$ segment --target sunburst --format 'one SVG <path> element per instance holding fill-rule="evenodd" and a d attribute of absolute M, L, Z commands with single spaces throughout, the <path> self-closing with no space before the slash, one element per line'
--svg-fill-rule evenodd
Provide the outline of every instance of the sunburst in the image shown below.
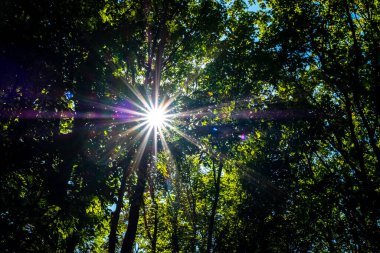
<path fill-rule="evenodd" d="M 168 116 L 166 111 L 161 106 L 155 107 L 155 106 L 151 108 L 150 108 L 146 114 L 144 118 L 144 119 L 150 127 L 157 128 L 159 128 L 163 127 L 164 123 L 167 122 Z"/>

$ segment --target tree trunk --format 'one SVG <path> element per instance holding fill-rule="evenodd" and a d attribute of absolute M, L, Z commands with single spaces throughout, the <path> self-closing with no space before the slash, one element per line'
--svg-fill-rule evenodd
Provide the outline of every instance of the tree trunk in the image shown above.
<path fill-rule="evenodd" d="M 121 181 L 121 185 L 118 194 L 118 199 L 116 204 L 116 208 L 114 212 L 112 214 L 110 226 L 109 243 L 109 253 L 115 253 L 115 251 L 117 240 L 117 228 L 118 226 L 121 209 L 123 208 L 124 202 L 124 196 L 126 188 L 126 182 L 130 171 L 129 167 L 126 167 L 123 172 L 123 176 Z"/>
<path fill-rule="evenodd" d="M 218 202 L 220 191 L 220 184 L 221 174 L 223 166 L 222 162 L 219 162 L 218 171 L 216 172 L 214 166 L 214 175 L 215 191 L 214 200 L 212 204 L 212 208 L 210 217 L 209 218 L 208 234 L 207 243 L 207 248 L 206 252 L 211 252 L 212 248 L 212 242 L 215 219 L 215 218 Z"/>
<path fill-rule="evenodd" d="M 158 205 L 156 201 L 153 184 L 152 180 L 151 179 L 150 186 L 150 192 L 154 208 L 154 228 L 152 240 L 152 253 L 156 253 L 157 238 L 158 228 Z"/>
<path fill-rule="evenodd" d="M 142 204 L 143 196 L 145 189 L 146 182 L 147 176 L 147 166 L 148 168 L 147 159 L 147 152 L 144 152 L 144 154 L 138 170 L 138 177 L 134 192 L 130 200 L 130 209 L 129 214 L 128 225 L 126 233 L 123 242 L 122 247 L 120 253 L 132 253 L 133 245 L 135 240 L 138 222 L 139 218 L 139 214 L 140 208 Z"/>
<path fill-rule="evenodd" d="M 173 205 L 172 203 L 173 213 L 173 217 L 172 222 L 173 226 L 172 241 L 172 252 L 175 253 L 180 252 L 179 239 L 178 219 L 178 217 L 180 206 L 180 193 L 181 195 L 180 188 L 180 181 L 178 173 L 178 171 L 175 175 L 176 179 L 174 183 L 175 183 L 175 199 Z"/>

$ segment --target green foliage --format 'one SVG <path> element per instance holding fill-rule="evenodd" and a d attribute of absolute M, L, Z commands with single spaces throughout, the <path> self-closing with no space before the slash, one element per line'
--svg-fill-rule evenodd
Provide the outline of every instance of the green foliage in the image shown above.
<path fill-rule="evenodd" d="M 6 35 L 0 44 L 0 151 L 2 167 L 0 173 L 0 251 L 9 252 L 124 252 L 123 242 L 130 234 L 135 252 L 379 252 L 380 146 L 380 59 L 380 1 L 249 1 L 258 11 L 248 11 L 247 1 L 175 1 L 119 1 L 109 0 L 16 2 L 6 0 L 1 5 L 0 28 Z M 159 141 L 157 157 L 150 157 L 153 146 L 151 139 L 138 167 L 135 154 L 141 142 L 132 132 L 133 126 L 123 108 L 130 109 L 138 91 L 147 96 L 154 93 L 154 87 L 159 87 L 162 99 L 175 97 L 172 114 L 181 114 L 170 122 L 179 132 L 163 131 L 169 150 Z M 134 233 L 129 230 L 135 220 L 138 227 Z"/>

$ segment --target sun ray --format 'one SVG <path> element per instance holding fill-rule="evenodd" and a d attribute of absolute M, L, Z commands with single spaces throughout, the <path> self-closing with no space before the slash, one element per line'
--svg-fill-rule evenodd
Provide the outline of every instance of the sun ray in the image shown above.
<path fill-rule="evenodd" d="M 134 106 L 141 110 L 143 113 L 147 113 L 148 111 L 145 107 L 141 105 L 129 98 L 126 100 Z"/>
<path fill-rule="evenodd" d="M 176 169 L 176 164 L 170 149 L 165 139 L 165 137 L 163 133 L 164 129 L 159 129 L 159 134 L 160 138 L 163 148 L 164 151 L 166 151 L 169 157 L 169 160 L 173 166 L 173 169 Z M 171 170 L 169 166 L 168 172 L 168 176 L 171 181 Z"/>
<path fill-rule="evenodd" d="M 146 125 L 144 129 L 140 131 L 140 133 L 138 135 L 142 134 L 147 127 L 150 127 L 146 121 L 144 121 L 138 124 L 139 125 L 134 126 L 131 128 L 127 130 L 121 134 L 121 137 L 125 137 L 131 134 L 145 125 Z"/>
<path fill-rule="evenodd" d="M 127 86 L 136 97 L 145 107 L 146 108 L 150 108 L 149 104 L 148 104 L 146 99 L 143 96 L 136 88 L 131 85 L 124 79 L 123 80 L 124 84 Z M 140 108 L 143 109 L 144 111 L 144 108 Z"/>
<path fill-rule="evenodd" d="M 152 126 L 151 128 L 150 126 L 146 134 L 137 151 L 135 154 L 134 159 L 133 165 L 133 169 L 135 169 L 139 167 L 142 157 L 144 153 L 150 136 L 152 130 Z"/>
<path fill-rule="evenodd" d="M 144 124 L 140 124 L 132 128 L 135 128 L 133 129 L 129 129 L 130 132 L 126 134 L 124 132 L 123 135 L 120 134 L 119 133 L 117 138 L 112 138 L 113 140 L 111 147 L 106 154 L 107 156 L 111 156 L 111 154 L 113 151 L 113 147 L 121 145 L 121 143 L 124 143 L 124 146 L 123 146 L 127 152 L 129 152 L 132 146 L 142 138 L 147 132 L 149 128 L 149 126 L 146 126 L 142 129 L 140 131 L 136 136 L 134 136 L 132 140 L 125 142 L 125 137 L 127 136 L 134 131 L 135 131 L 140 128 Z"/>
<path fill-rule="evenodd" d="M 204 148 L 202 144 L 200 142 L 186 134 L 182 131 L 178 129 L 179 128 L 173 126 L 169 124 L 165 124 L 165 126 L 166 126 L 184 138 L 191 143 L 197 147 L 201 150 L 205 149 Z"/>
<path fill-rule="evenodd" d="M 137 116 L 142 116 L 145 114 L 143 113 L 148 111 L 144 109 L 130 100 L 126 100 L 129 102 L 137 106 L 144 111 L 144 112 L 139 112 L 135 110 L 134 110 L 119 106 L 114 106 L 100 103 L 96 102 L 91 102 L 89 103 L 93 105 L 100 106 L 97 108 L 107 109 L 116 112 L 120 112 L 118 111 L 125 113 L 131 114 Z"/>
<path fill-rule="evenodd" d="M 174 107 L 170 108 L 168 108 L 175 100 L 181 93 L 179 91 L 175 93 L 174 96 L 171 97 L 165 101 L 165 100 L 161 103 L 162 109 L 168 111 L 168 112 L 174 109 Z"/>
<path fill-rule="evenodd" d="M 157 129 L 159 128 L 155 127 L 152 127 L 154 128 L 154 132 L 153 135 L 154 133 L 153 140 L 154 145 L 153 150 L 154 150 L 153 153 L 154 164 L 156 164 L 157 154 Z"/>

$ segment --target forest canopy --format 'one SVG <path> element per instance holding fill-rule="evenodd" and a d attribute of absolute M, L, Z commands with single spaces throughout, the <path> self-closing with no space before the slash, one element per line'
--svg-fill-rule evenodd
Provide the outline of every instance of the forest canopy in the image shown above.
<path fill-rule="evenodd" d="M 0 217 L 0 252 L 9 252 L 331 252 L 380 252 L 380 2 L 376 0 L 309 1 L 303 0 L 64 0 L 2 0 L 0 4 Z"/>

